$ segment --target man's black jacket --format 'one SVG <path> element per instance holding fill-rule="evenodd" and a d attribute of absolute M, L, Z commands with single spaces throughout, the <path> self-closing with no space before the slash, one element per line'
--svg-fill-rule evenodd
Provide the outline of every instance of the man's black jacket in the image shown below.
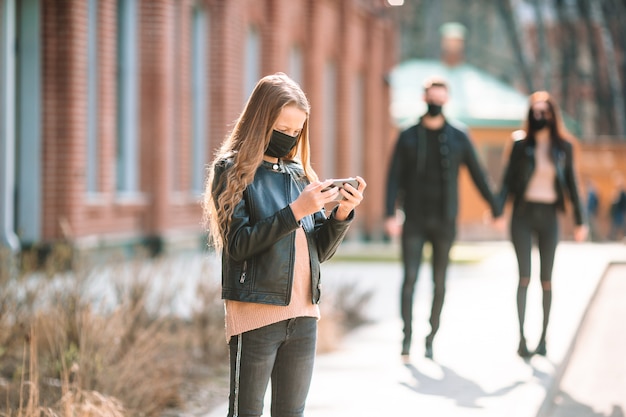
<path fill-rule="evenodd" d="M 385 207 L 385 213 L 387 217 L 394 215 L 397 207 L 403 210 L 407 221 L 420 221 L 414 218 L 419 212 L 418 208 L 423 202 L 422 191 L 426 176 L 426 160 L 427 138 L 425 128 L 419 123 L 404 131 L 399 135 L 392 158 L 388 173 Z M 458 179 L 459 169 L 463 164 L 467 167 L 473 181 L 481 194 L 490 207 L 495 218 L 499 215 L 498 208 L 473 146 L 466 133 L 446 122 L 440 136 L 439 156 L 442 170 L 443 183 L 441 188 L 443 205 L 443 219 L 454 222 L 458 213 Z"/>

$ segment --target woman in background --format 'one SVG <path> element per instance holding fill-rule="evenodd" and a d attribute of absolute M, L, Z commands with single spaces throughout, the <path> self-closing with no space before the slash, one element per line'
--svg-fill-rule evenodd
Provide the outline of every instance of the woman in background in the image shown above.
<path fill-rule="evenodd" d="M 519 282 L 517 290 L 517 306 L 520 336 L 518 354 L 525 359 L 534 354 L 528 349 L 524 331 L 524 324 L 527 293 L 531 272 L 531 256 L 532 241 L 535 237 L 540 255 L 540 276 L 543 298 L 543 323 L 541 336 L 534 353 L 541 355 L 546 355 L 546 338 L 552 299 L 552 273 L 559 232 L 557 215 L 559 211 L 565 211 L 565 199 L 569 198 L 573 210 L 575 225 L 574 236 L 576 241 L 586 240 L 587 231 L 575 174 L 572 139 L 564 128 L 556 103 L 546 91 L 537 91 L 530 96 L 530 104 L 522 137 L 517 137 L 512 147 L 499 196 L 501 209 L 509 197 L 513 201 L 513 210 L 510 225 L 510 237 L 517 257 L 519 274 Z"/>

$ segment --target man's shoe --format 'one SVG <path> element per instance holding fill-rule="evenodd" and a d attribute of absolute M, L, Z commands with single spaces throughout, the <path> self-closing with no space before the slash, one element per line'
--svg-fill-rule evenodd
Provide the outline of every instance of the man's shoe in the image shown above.
<path fill-rule="evenodd" d="M 433 358 L 433 353 L 432 340 L 427 339 L 425 345 L 425 357 L 432 360 Z"/>
<path fill-rule="evenodd" d="M 519 346 L 517 352 L 520 357 L 524 358 L 528 358 L 532 356 L 532 353 L 528 350 L 525 339 L 522 338 L 519 343 Z"/>

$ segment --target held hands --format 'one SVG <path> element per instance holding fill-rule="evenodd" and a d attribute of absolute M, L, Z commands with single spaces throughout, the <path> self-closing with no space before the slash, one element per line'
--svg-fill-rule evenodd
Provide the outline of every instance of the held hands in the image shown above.
<path fill-rule="evenodd" d="M 345 220 L 353 209 L 360 204 L 363 198 L 363 191 L 367 185 L 361 177 L 356 177 L 360 183 L 357 189 L 346 183 L 345 190 L 335 187 L 330 187 L 334 180 L 317 181 L 313 182 L 306 186 L 299 196 L 291 205 L 292 212 L 298 222 L 305 217 L 323 209 L 326 204 L 333 202 L 339 193 L 343 195 L 345 199 L 340 201 L 336 215 L 337 220 Z"/>
<path fill-rule="evenodd" d="M 392 216 L 385 219 L 384 227 L 387 234 L 391 237 L 396 237 L 400 235 L 402 230 L 402 223 L 400 219 L 396 216 Z"/>
<path fill-rule="evenodd" d="M 577 242 L 582 242 L 586 240 L 588 236 L 588 226 L 584 224 L 583 225 L 579 225 L 575 227 L 574 232 L 574 240 Z M 503 232 L 506 230 L 506 221 L 503 215 L 493 219 L 492 223 L 496 230 Z"/>
<path fill-rule="evenodd" d="M 495 229 L 500 232 L 505 232 L 507 228 L 507 222 L 504 216 L 502 215 L 500 216 L 491 220 L 492 224 Z"/>

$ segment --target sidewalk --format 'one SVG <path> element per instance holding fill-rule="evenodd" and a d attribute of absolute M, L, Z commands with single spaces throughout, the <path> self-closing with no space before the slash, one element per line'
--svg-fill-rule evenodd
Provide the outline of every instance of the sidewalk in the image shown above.
<path fill-rule="evenodd" d="M 458 243 L 452 256 L 461 258 L 468 251 L 479 261 L 454 263 L 449 267 L 446 296 L 441 327 L 434 344 L 434 361 L 423 358 L 423 341 L 429 330 L 428 321 L 432 288 L 430 264 L 423 264 L 415 295 L 414 337 L 411 363 L 406 365 L 400 361 L 401 325 L 399 317 L 399 292 L 402 270 L 400 262 L 355 262 L 331 261 L 323 266 L 324 288 L 353 282 L 357 291 L 370 291 L 374 293 L 369 306 L 371 324 L 360 327 L 342 341 L 337 351 L 318 356 L 305 414 L 309 417 L 374 417 L 411 414 L 432 416 L 535 417 L 561 377 L 579 326 L 604 270 L 610 261 L 626 261 L 626 247 L 622 244 L 580 244 L 561 242 L 557 251 L 553 280 L 553 302 L 546 357 L 533 357 L 527 362 L 517 356 L 518 330 L 515 300 L 517 281 L 516 259 L 508 241 L 465 245 Z M 528 295 L 526 326 L 529 347 L 533 349 L 542 328 L 541 292 L 537 276 L 538 258 L 536 252 L 533 261 L 533 275 Z M 212 411 L 207 417 L 226 416 L 227 404 Z"/>
<path fill-rule="evenodd" d="M 626 413 L 626 361 L 623 356 L 626 351 L 626 306 L 623 299 L 626 292 L 626 263 L 612 264 L 602 279 L 597 292 L 586 314 L 573 347 L 572 354 L 557 390 L 546 401 L 539 417 L 624 417 Z"/>

